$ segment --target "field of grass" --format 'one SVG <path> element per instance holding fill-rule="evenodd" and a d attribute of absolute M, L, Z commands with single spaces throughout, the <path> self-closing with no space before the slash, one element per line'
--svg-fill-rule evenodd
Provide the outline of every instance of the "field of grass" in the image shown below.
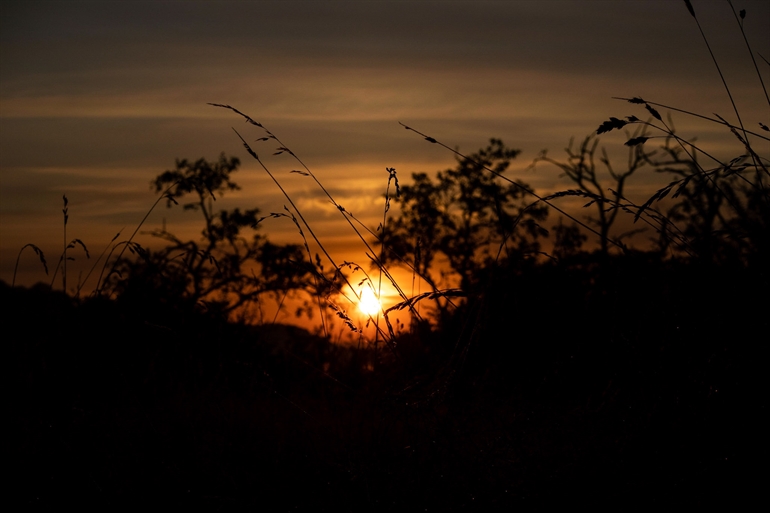
<path fill-rule="evenodd" d="M 614 166 L 593 137 L 573 146 L 563 161 L 543 153 L 533 165 L 556 165 L 575 186 L 546 196 L 504 174 L 516 152 L 497 140 L 470 156 L 412 126 L 404 128 L 458 156 L 456 169 L 405 178 L 389 168 L 382 223 L 368 228 L 340 205 L 307 165 L 267 127 L 232 106 L 214 103 L 248 124 L 234 134 L 282 192 L 281 182 L 257 155 L 270 151 L 296 159 L 296 171 L 314 181 L 367 249 L 367 262 L 342 262 L 331 253 L 288 193 L 285 210 L 262 217 L 256 209 L 217 211 L 213 199 L 239 186 L 231 179 L 240 161 L 223 155 L 218 162 L 182 161 L 154 181 L 158 201 L 199 212 L 204 225 L 201 240 L 182 240 L 163 229 L 154 234 L 168 246 L 152 252 L 133 242 L 144 220 L 129 238 L 110 241 L 75 288 L 67 282 L 68 252 L 89 252 L 81 240 L 68 238 L 68 201 L 64 197 L 62 255 L 55 261 L 32 243 L 20 249 L 19 258 L 38 258 L 51 283 L 26 288 L 0 282 L 5 337 L 6 435 L 3 439 L 11 502 L 45 510 L 65 504 L 91 509 L 160 505 L 212 510 L 483 511 L 556 505 L 741 507 L 764 502 L 768 448 L 766 352 L 769 327 L 770 200 L 767 126 L 745 127 L 738 110 L 725 116 L 686 112 L 647 99 L 627 98 L 628 116 L 597 121 L 597 134 L 627 129 L 628 163 Z M 721 126 L 740 151 L 727 162 L 677 135 L 671 116 L 697 116 Z M 315 333 L 255 314 L 266 303 L 299 305 L 301 315 L 317 320 Z M 257 228 L 270 217 L 287 217 L 297 230 L 299 245 L 273 245 Z M 399 298 L 360 321 L 352 315 L 366 287 L 380 295 L 386 288 Z M 639 173 L 659 173 L 661 186 L 650 198 L 631 198 L 625 191 Z M 575 198 L 587 206 L 577 211 L 563 206 Z"/>

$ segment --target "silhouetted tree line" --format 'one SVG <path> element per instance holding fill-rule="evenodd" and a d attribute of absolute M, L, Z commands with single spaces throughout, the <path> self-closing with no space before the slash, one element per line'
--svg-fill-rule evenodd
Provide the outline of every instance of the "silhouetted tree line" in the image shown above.
<path fill-rule="evenodd" d="M 575 187 L 543 197 L 536 194 L 528 184 L 504 176 L 518 152 L 497 139 L 470 156 L 457 158 L 457 165 L 434 175 L 415 173 L 410 184 L 402 184 L 394 200 L 399 212 L 386 220 L 379 234 L 383 265 L 401 265 L 418 276 L 435 291 L 457 287 L 468 297 L 482 297 L 493 287 L 511 286 L 505 280 L 535 266 L 545 269 L 577 268 L 589 273 L 610 258 L 618 260 L 643 257 L 660 265 L 736 266 L 757 271 L 767 262 L 769 208 L 763 167 L 752 166 L 745 155 L 720 168 L 706 172 L 667 137 L 662 147 L 650 150 L 643 128 L 630 135 L 626 168 L 616 169 L 594 135 L 585 138 L 579 146 L 569 145 L 565 161 L 552 158 L 544 152 L 532 164 L 547 162 L 561 170 Z M 223 155 L 216 162 L 182 160 L 152 181 L 155 192 L 165 191 L 167 205 L 181 201 L 184 209 L 200 213 L 204 227 L 199 240 L 182 240 L 163 229 L 151 233 L 168 244 L 160 250 L 142 251 L 135 258 L 122 259 L 109 276 L 109 289 L 115 296 L 153 302 L 166 301 L 191 304 L 232 319 L 249 320 L 266 298 L 282 305 L 288 296 L 303 297 L 309 306 L 315 297 L 332 298 L 341 283 L 339 269 L 324 272 L 319 262 L 310 262 L 310 251 L 300 245 L 275 245 L 257 230 L 261 217 L 258 209 L 215 210 L 216 197 L 239 188 L 230 175 L 239 167 L 239 159 Z M 672 180 L 643 203 L 626 198 L 627 183 L 642 168 Z M 559 215 L 555 224 L 549 216 L 564 197 L 584 199 L 587 214 Z M 436 321 L 444 322 L 452 303 L 435 294 Z M 615 227 L 621 215 L 634 220 L 634 228 L 621 234 Z M 594 250 L 583 250 L 587 241 Z"/>
<path fill-rule="evenodd" d="M 259 231 L 259 210 L 214 210 L 216 196 L 239 187 L 231 178 L 239 160 L 222 156 L 217 162 L 183 160 L 152 183 L 157 191 L 168 190 L 167 201 L 201 214 L 203 225 L 200 240 L 183 240 L 163 230 L 154 233 L 168 245 L 119 262 L 101 293 L 83 301 L 41 285 L 28 289 L 0 284 L 6 356 L 2 359 L 9 431 L 3 442 L 14 498 L 27 505 L 76 504 L 93 508 L 149 502 L 222 510 L 264 507 L 266 500 L 293 508 L 349 510 L 482 510 L 583 502 L 613 505 L 628 500 L 651 506 L 666 502 L 733 505 L 761 490 L 762 476 L 751 463 L 767 454 L 765 376 L 767 321 L 767 200 L 761 190 L 727 170 L 705 176 L 670 149 L 653 153 L 631 145 L 631 168 L 612 172 L 609 194 L 594 161 L 598 143 L 589 137 L 559 165 L 576 186 L 569 195 L 586 199 L 591 220 L 549 222 L 548 211 L 563 195 L 532 198 L 527 184 L 501 180 L 517 152 L 495 139 L 468 159 L 434 177 L 418 173 L 393 199 L 401 210 L 381 228 L 386 265 L 405 265 L 435 288 L 458 287 L 462 295 L 432 298 L 437 316 L 394 336 L 392 350 L 375 353 L 364 346 L 342 346 L 293 326 L 242 323 L 238 317 L 269 295 L 275 300 L 293 292 L 313 296 L 336 278 L 310 262 L 304 247 L 272 245 Z M 657 204 L 632 204 L 619 187 L 644 165 L 671 178 L 676 201 L 663 212 Z M 614 231 L 619 215 L 647 218 L 655 245 L 633 250 L 634 239 Z M 591 252 L 583 249 L 595 232 L 602 235 Z"/>
<path fill-rule="evenodd" d="M 209 162 L 202 158 L 196 161 L 178 160 L 175 169 L 160 174 L 152 183 L 156 192 L 166 191 L 167 207 L 184 200 L 183 209 L 200 213 L 204 225 L 200 240 L 183 240 L 163 229 L 153 231 L 152 235 L 169 243 L 161 250 L 141 251 L 136 258 L 123 258 L 111 275 L 110 292 L 120 297 L 154 302 L 161 301 L 188 303 L 204 310 L 231 318 L 244 320 L 256 315 L 259 303 L 269 296 L 279 303 L 287 295 L 313 287 L 309 277 L 314 268 L 307 260 L 300 245 L 275 245 L 257 231 L 261 213 L 256 207 L 242 212 L 239 208 L 215 211 L 216 197 L 241 188 L 231 177 L 240 164 L 239 159 L 222 154 L 217 162 Z"/>

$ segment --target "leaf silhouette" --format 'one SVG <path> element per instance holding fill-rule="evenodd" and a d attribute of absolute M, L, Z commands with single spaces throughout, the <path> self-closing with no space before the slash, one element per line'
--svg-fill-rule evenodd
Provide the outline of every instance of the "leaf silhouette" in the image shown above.
<path fill-rule="evenodd" d="M 657 119 L 657 120 L 662 121 L 662 119 L 658 111 L 648 104 L 645 104 L 645 108 L 649 111 L 651 115 Z"/>
<path fill-rule="evenodd" d="M 691 0 L 684 0 L 685 3 L 687 8 L 691 15 L 695 18 L 696 16 L 692 5 L 690 1 Z"/>
<path fill-rule="evenodd" d="M 629 147 L 638 145 L 643 144 L 649 139 L 649 137 L 639 136 L 641 137 L 637 137 L 630 139 L 625 143 L 624 144 Z"/>
<path fill-rule="evenodd" d="M 212 106 L 228 109 L 245 118 L 246 122 L 264 129 L 263 125 L 257 122 L 247 115 L 243 113 L 237 109 L 231 106 L 226 104 L 222 104 L 212 103 L 207 103 Z"/>
<path fill-rule="evenodd" d="M 625 126 L 628 122 L 611 116 L 609 120 L 602 123 L 597 130 L 597 134 L 601 134 L 615 129 L 619 129 Z"/>

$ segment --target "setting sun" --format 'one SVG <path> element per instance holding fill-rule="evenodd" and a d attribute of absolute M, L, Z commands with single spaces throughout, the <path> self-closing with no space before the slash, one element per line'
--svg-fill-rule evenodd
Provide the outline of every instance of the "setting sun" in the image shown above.
<path fill-rule="evenodd" d="M 376 315 L 381 310 L 381 304 L 371 287 L 368 286 L 361 291 L 361 295 L 358 306 L 359 310 L 364 314 L 369 315 Z"/>

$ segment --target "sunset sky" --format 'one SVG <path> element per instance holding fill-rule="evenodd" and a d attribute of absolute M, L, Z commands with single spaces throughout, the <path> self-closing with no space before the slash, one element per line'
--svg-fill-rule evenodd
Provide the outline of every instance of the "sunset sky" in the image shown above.
<path fill-rule="evenodd" d="M 645 115 L 642 109 L 611 98 L 636 96 L 708 115 L 715 112 L 734 122 L 733 110 L 695 23 L 680 0 L 320 2 L 70 1 L 3 1 L 0 5 L 0 278 L 10 283 L 18 250 L 28 242 L 43 248 L 52 269 L 61 252 L 61 195 L 70 198 L 68 238 L 80 238 L 96 256 L 119 230 L 128 237 L 155 200 L 149 182 L 180 158 L 215 160 L 221 152 L 241 158 L 242 166 L 233 177 L 244 189 L 223 197 L 221 207 L 260 208 L 264 214 L 282 210 L 286 200 L 244 150 L 231 126 L 251 141 L 263 135 L 231 112 L 206 105 L 210 102 L 230 104 L 264 124 L 299 156 L 345 208 L 374 227 L 381 216 L 388 167 L 395 167 L 403 184 L 415 172 L 433 172 L 453 166 L 453 154 L 399 127 L 399 120 L 463 151 L 474 152 L 493 136 L 522 151 L 508 175 L 532 184 L 540 192 L 569 187 L 554 168 L 525 169 L 544 147 L 560 159 L 570 138 L 582 139 L 610 116 Z M 748 128 L 770 121 L 770 113 L 730 6 L 725 0 L 692 1 Z M 285 186 L 325 244 L 343 259 L 366 259 L 343 220 L 308 177 L 288 173 L 298 165 L 287 155 L 273 156 L 273 147 L 254 143 L 254 148 Z M 735 10 L 746 9 L 745 31 L 753 49 L 770 59 L 770 1 L 734 0 Z M 675 114 L 679 134 L 707 143 L 725 155 L 736 156 L 742 149 L 718 127 Z M 159 228 L 165 218 L 168 231 L 195 236 L 203 227 L 194 213 L 159 206 L 143 229 Z M 292 224 L 283 220 L 267 220 L 261 229 L 276 242 L 301 242 Z M 28 285 L 46 278 L 33 254 L 23 255 L 18 282 Z M 640 194 L 666 182 L 658 176 L 640 176 L 631 184 Z M 622 152 L 622 133 L 602 138 L 612 152 Z M 76 272 L 89 268 L 77 251 Z M 766 83 L 770 83 L 769 67 L 758 59 Z M 139 241 L 151 247 L 160 243 L 144 235 Z"/>

